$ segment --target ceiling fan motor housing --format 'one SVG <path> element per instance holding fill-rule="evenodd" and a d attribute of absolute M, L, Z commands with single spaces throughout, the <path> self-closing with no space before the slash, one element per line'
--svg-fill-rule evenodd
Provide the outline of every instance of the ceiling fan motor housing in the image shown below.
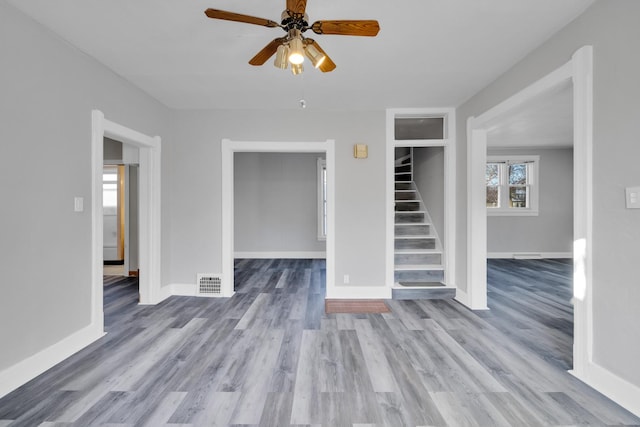
<path fill-rule="evenodd" d="M 282 18 L 281 25 L 284 30 L 288 32 L 293 29 L 296 29 L 302 32 L 306 31 L 309 27 L 308 20 L 308 16 L 305 12 L 304 14 L 294 13 L 288 10 L 282 11 L 281 20 Z"/>

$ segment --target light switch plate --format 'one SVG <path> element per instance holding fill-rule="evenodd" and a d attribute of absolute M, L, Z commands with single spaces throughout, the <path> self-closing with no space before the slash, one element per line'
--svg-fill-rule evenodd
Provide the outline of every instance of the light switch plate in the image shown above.
<path fill-rule="evenodd" d="M 84 208 L 83 207 L 83 197 L 75 197 L 74 200 L 74 211 L 77 212 L 83 212 Z"/>
<path fill-rule="evenodd" d="M 626 209 L 640 209 L 640 187 L 626 187 Z"/>

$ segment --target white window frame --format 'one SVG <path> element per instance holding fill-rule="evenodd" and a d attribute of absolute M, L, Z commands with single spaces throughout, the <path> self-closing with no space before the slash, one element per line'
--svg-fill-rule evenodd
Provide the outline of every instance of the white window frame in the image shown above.
<path fill-rule="evenodd" d="M 539 166 L 540 156 L 536 155 L 501 155 L 499 156 L 487 156 L 487 164 L 495 163 L 499 164 L 499 194 L 500 196 L 499 207 L 486 207 L 487 216 L 539 216 Z M 509 207 L 508 201 L 509 195 L 508 170 L 509 164 L 528 163 L 527 175 L 529 191 L 529 208 L 523 208 Z"/>
<path fill-rule="evenodd" d="M 326 213 L 327 199 L 326 187 L 323 184 L 323 177 L 326 173 L 326 159 L 319 157 L 317 160 L 317 236 L 318 240 L 322 241 L 326 240 L 327 234 L 327 217 Z"/>

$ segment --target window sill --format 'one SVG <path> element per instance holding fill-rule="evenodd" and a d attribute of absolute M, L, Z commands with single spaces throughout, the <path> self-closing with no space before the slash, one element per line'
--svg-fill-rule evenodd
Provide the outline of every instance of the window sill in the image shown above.
<path fill-rule="evenodd" d="M 494 210 L 490 208 L 487 208 L 487 216 L 539 216 L 539 211 L 535 210 L 518 211 L 514 210 Z"/>

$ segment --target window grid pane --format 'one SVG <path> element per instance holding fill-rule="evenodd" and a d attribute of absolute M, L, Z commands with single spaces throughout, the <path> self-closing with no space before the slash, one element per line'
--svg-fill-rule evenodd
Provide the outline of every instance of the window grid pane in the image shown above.
<path fill-rule="evenodd" d="M 499 164 L 495 163 L 488 163 L 486 166 L 486 186 L 496 186 L 500 184 L 499 173 L 500 169 Z"/>
<path fill-rule="evenodd" d="M 518 164 L 509 164 L 509 185 L 526 185 L 528 182 L 527 165 L 523 163 Z"/>
<path fill-rule="evenodd" d="M 509 186 L 509 206 L 512 208 L 529 208 L 529 186 Z"/>
<path fill-rule="evenodd" d="M 500 188 L 497 186 L 487 186 L 486 199 L 486 208 L 500 208 Z"/>

